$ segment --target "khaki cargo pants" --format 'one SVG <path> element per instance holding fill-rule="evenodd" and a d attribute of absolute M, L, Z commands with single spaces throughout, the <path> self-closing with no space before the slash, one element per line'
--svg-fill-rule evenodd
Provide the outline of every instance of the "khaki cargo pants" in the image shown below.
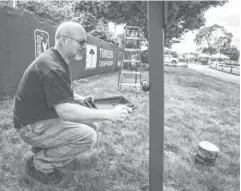
<path fill-rule="evenodd" d="M 67 121 L 63 121 L 58 118 L 52 119 L 40 121 L 30 125 L 28 125 L 19 129 L 18 132 L 22 140 L 33 147 L 42 148 L 33 156 L 33 163 L 36 169 L 47 173 L 53 171 L 53 168 L 63 167 L 74 159 L 78 155 L 87 151 L 91 149 L 96 142 L 97 138 L 96 128 L 98 128 L 96 123 L 89 125 L 79 123 L 75 123 Z"/>

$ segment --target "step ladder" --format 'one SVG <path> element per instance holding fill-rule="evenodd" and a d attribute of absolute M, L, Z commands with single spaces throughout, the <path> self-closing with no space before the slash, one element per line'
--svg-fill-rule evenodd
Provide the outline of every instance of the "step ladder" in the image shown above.
<path fill-rule="evenodd" d="M 125 34 L 123 50 L 121 66 L 119 73 L 118 82 L 118 86 L 121 90 L 122 86 L 134 86 L 139 89 L 140 88 L 141 90 L 141 80 L 143 68 L 142 69 L 141 57 L 140 52 L 141 54 L 140 41 L 141 41 L 140 34 L 140 28 L 136 26 L 126 26 L 125 30 Z"/>

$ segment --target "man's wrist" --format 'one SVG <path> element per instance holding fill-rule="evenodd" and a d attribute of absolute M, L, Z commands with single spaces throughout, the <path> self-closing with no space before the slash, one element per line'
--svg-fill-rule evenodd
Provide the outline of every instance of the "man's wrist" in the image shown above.
<path fill-rule="evenodd" d="M 112 110 L 96 110 L 99 114 L 100 118 L 102 118 L 104 120 L 109 120 L 110 116 L 110 111 Z"/>

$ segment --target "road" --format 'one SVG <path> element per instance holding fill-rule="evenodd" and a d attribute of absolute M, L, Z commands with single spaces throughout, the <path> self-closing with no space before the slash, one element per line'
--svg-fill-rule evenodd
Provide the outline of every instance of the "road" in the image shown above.
<path fill-rule="evenodd" d="M 188 68 L 190 68 L 202 73 L 206 75 L 212 76 L 223 80 L 226 81 L 238 84 L 239 86 L 240 84 L 240 76 L 238 76 L 231 74 L 226 73 L 209 68 L 209 66 L 207 65 L 202 65 L 189 63 L 188 66 Z"/>

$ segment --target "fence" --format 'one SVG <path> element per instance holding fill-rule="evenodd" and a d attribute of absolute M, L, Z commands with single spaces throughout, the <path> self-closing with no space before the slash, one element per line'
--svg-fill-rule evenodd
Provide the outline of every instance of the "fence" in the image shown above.
<path fill-rule="evenodd" d="M 212 63 L 210 64 L 210 68 L 213 68 L 224 72 L 231 73 L 235 75 L 240 75 L 240 66 L 232 65 L 222 64 L 215 62 L 217 63 Z"/>
<path fill-rule="evenodd" d="M 50 21 L 42 20 L 22 11 L 0 4 L 0 47 L 0 98 L 6 97 L 13 94 L 16 90 L 23 73 L 30 63 L 40 54 L 47 49 L 54 46 L 54 36 L 58 25 Z M 100 74 L 117 70 L 119 67 L 122 56 L 122 49 L 114 45 L 91 36 L 87 37 L 88 42 L 86 52 L 86 54 L 81 61 L 73 61 L 70 65 L 70 69 L 73 80 L 81 78 Z"/>

